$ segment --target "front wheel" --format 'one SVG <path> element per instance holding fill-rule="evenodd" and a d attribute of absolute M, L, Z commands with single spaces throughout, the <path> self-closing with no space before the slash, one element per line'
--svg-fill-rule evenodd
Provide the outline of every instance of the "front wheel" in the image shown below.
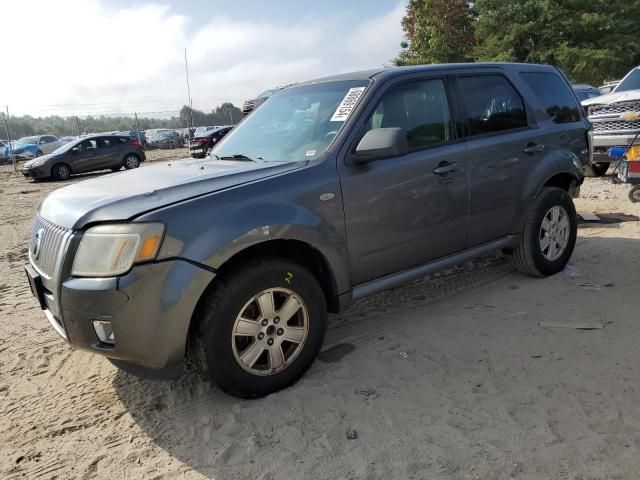
<path fill-rule="evenodd" d="M 298 380 L 312 364 L 320 349 L 324 338 L 327 314 L 325 300 L 322 289 L 315 277 L 306 269 L 297 263 L 285 259 L 272 258 L 252 261 L 218 278 L 212 291 L 202 301 L 196 317 L 197 327 L 194 331 L 192 355 L 196 365 L 207 377 L 215 381 L 228 393 L 243 398 L 257 398 L 290 386 Z"/>
<path fill-rule="evenodd" d="M 140 164 L 139 158 L 135 155 L 132 154 L 125 157 L 124 162 L 124 168 L 128 170 L 138 168 Z"/>
<path fill-rule="evenodd" d="M 533 276 L 542 277 L 552 275 L 563 270 L 570 258 L 574 249 L 577 235 L 577 216 L 572 199 L 566 191 L 556 187 L 545 187 L 533 203 L 522 234 L 517 247 L 511 252 L 512 260 L 516 269 L 523 273 Z"/>
<path fill-rule="evenodd" d="M 71 172 L 70 167 L 65 164 L 56 164 L 52 169 L 52 176 L 55 180 L 62 181 L 69 179 Z"/>

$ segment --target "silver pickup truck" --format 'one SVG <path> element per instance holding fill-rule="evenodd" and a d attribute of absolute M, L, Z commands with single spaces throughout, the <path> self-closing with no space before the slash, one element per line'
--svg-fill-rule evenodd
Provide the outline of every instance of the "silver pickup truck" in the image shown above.
<path fill-rule="evenodd" d="M 589 121 L 593 124 L 593 138 L 592 142 L 593 154 L 593 161 L 590 167 L 585 173 L 592 176 L 600 176 L 605 174 L 613 159 L 607 154 L 610 148 L 616 146 L 627 146 L 632 142 L 640 130 L 640 66 L 630 71 L 611 93 L 583 101 L 582 105 L 587 109 Z"/>

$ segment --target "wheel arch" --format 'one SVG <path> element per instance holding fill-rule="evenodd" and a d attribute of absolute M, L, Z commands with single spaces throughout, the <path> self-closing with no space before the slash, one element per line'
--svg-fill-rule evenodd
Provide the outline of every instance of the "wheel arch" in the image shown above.
<path fill-rule="evenodd" d="M 339 292 L 335 275 L 326 256 L 316 248 L 306 242 L 295 239 L 271 239 L 251 245 L 234 254 L 223 262 L 216 270 L 216 277 L 224 275 L 228 272 L 256 258 L 277 257 L 295 261 L 308 269 L 320 283 L 327 303 L 327 307 L 330 312 L 337 312 L 339 308 Z M 216 279 L 213 279 L 209 288 L 215 288 Z"/>
<path fill-rule="evenodd" d="M 71 167 L 67 162 L 61 161 L 59 162 L 57 162 L 52 165 L 50 171 L 50 176 L 53 178 L 55 178 L 54 173 L 55 168 L 59 166 L 60 165 L 64 165 L 69 169 L 70 175 L 74 173 L 73 169 Z"/>

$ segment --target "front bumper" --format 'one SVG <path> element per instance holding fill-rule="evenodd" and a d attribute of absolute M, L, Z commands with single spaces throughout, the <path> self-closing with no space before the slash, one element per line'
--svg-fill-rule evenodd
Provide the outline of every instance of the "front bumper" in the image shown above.
<path fill-rule="evenodd" d="M 47 172 L 45 167 L 46 166 L 42 165 L 37 167 L 29 168 L 24 167 L 20 170 L 25 178 L 30 178 L 37 179 L 46 178 L 50 176 L 50 172 Z"/>
<path fill-rule="evenodd" d="M 214 277 L 214 273 L 182 260 L 170 261 L 136 266 L 127 274 L 121 277 L 105 278 L 69 278 L 60 286 L 58 299 L 55 292 L 45 292 L 43 306 L 45 315 L 55 330 L 73 346 L 107 357 L 120 365 L 131 365 L 136 373 L 154 377 L 172 377 L 181 373 L 186 350 L 188 330 L 195 307 L 205 289 Z M 110 322 L 115 336 L 115 344 L 104 343 L 98 337 L 93 325 L 93 320 Z"/>

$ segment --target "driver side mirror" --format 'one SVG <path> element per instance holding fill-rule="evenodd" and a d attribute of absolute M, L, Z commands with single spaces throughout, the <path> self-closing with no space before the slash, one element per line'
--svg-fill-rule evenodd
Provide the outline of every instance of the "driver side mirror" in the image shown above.
<path fill-rule="evenodd" d="M 351 155 L 351 161 L 356 165 L 365 164 L 377 160 L 388 158 L 403 156 L 409 152 L 405 128 L 379 128 L 368 131 L 361 140 L 356 148 L 355 153 Z"/>

